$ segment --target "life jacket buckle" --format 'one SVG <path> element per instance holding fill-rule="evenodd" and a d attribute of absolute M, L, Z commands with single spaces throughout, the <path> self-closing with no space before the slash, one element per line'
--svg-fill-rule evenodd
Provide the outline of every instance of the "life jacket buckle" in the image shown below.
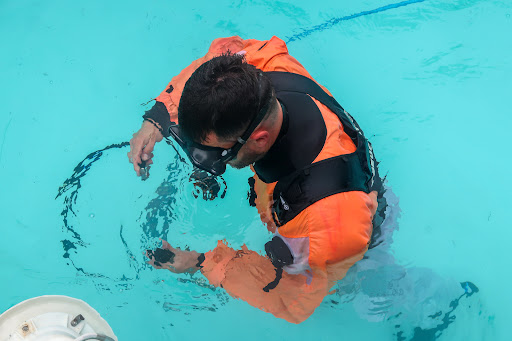
<path fill-rule="evenodd" d="M 272 217 L 277 227 L 282 226 L 280 222 L 285 214 L 285 212 L 290 210 L 290 206 L 289 205 L 284 199 L 281 194 L 280 194 L 278 199 L 274 201 L 274 202 L 271 207 L 272 209 Z"/>
<path fill-rule="evenodd" d="M 281 202 L 281 206 L 282 206 L 284 210 L 288 211 L 290 208 L 288 204 L 286 202 L 280 194 L 279 198 Z"/>

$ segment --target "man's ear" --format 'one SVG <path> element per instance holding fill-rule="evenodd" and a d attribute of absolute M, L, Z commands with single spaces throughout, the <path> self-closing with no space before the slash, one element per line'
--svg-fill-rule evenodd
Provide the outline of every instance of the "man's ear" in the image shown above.
<path fill-rule="evenodd" d="M 250 139 L 254 146 L 256 148 L 259 150 L 263 150 L 268 147 L 267 146 L 270 138 L 270 133 L 266 130 L 256 130 L 250 137 Z"/>

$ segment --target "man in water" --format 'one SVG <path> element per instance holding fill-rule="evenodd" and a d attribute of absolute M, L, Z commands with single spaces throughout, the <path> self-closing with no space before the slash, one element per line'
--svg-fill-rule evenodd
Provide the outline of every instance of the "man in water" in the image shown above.
<path fill-rule="evenodd" d="M 144 116 L 143 125 L 130 141 L 131 149 L 128 156 L 137 174 L 141 175 L 141 164 L 147 169 L 152 163 L 154 145 L 169 135 L 178 142 L 196 167 L 216 175 L 222 174 L 228 164 L 235 168 L 251 167 L 255 172 L 254 181 L 255 201 L 262 220 L 275 235 L 265 246 L 267 257 L 245 248 L 236 251 L 220 241 L 214 250 L 204 253 L 180 250 L 163 241 L 163 247 L 148 253 L 151 265 L 178 273 L 200 271 L 212 285 L 223 288 L 231 295 L 287 321 L 300 323 L 309 317 L 338 280 L 342 279 L 353 264 L 362 258 L 369 245 L 373 228 L 372 222 L 378 205 L 377 196 L 381 197 L 382 188 L 371 146 L 354 120 L 334 99 L 326 89 L 318 85 L 300 63 L 289 55 L 285 43 L 276 36 L 267 41 L 249 40 L 233 37 L 214 40 L 206 56 L 195 61 L 176 76 L 156 99 L 156 104 Z"/>

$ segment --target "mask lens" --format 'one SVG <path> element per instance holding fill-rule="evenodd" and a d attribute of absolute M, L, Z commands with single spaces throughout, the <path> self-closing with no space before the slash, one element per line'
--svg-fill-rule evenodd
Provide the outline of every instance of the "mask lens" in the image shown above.
<path fill-rule="evenodd" d="M 221 161 L 222 157 L 221 155 L 224 150 L 220 148 L 209 148 L 201 146 L 201 148 L 194 146 L 188 146 L 186 150 L 189 157 L 193 164 L 197 167 L 211 173 L 215 175 L 220 175 L 224 173 L 226 168 L 226 164 Z"/>
<path fill-rule="evenodd" d="M 223 162 L 223 156 L 228 154 L 227 151 L 221 148 L 209 147 L 191 142 L 187 142 L 182 137 L 178 125 L 174 125 L 169 128 L 170 134 L 178 143 L 183 149 L 193 164 L 193 165 L 214 175 L 220 175 L 224 173 L 227 165 Z"/>

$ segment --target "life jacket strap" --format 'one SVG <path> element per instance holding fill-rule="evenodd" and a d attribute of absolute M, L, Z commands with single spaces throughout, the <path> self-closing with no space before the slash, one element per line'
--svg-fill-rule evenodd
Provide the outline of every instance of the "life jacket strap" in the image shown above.
<path fill-rule="evenodd" d="M 369 173 L 361 171 L 361 163 L 366 162 L 366 154 L 363 150 L 359 149 L 354 153 L 330 158 L 313 164 L 279 181 L 276 186 L 273 193 L 273 217 L 277 226 L 282 226 L 294 218 L 303 210 L 317 201 L 332 195 L 343 192 L 354 191 L 362 191 L 366 193 L 370 193 L 370 188 L 368 184 L 371 177 Z"/>

